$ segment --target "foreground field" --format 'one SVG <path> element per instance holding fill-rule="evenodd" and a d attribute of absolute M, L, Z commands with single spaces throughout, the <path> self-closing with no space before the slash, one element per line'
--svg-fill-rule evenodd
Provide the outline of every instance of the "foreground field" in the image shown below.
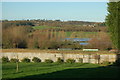
<path fill-rule="evenodd" d="M 119 68 L 120 70 L 120 68 L 116 67 L 104 67 L 97 64 L 89 64 L 75 63 L 71 64 L 67 63 L 60 64 L 56 63 L 20 63 L 19 66 L 19 72 L 16 72 L 16 64 L 14 63 L 3 63 L 2 67 L 3 69 L 3 73 L 2 75 L 3 79 L 22 79 L 20 80 L 26 79 L 30 79 L 28 80 L 32 79 L 32 80 L 37 78 L 41 79 L 46 78 L 52 78 L 50 79 L 57 78 L 118 78 L 120 73 Z"/>

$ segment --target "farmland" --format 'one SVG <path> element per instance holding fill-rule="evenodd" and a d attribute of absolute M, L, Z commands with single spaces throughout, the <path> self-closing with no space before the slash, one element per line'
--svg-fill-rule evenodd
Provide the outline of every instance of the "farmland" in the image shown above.
<path fill-rule="evenodd" d="M 118 75 L 120 72 L 119 73 L 119 68 L 117 67 L 107 67 L 107 66 L 105 67 L 97 64 L 77 63 L 69 64 L 71 63 L 61 63 L 63 64 L 55 63 L 19 63 L 19 72 L 16 72 L 16 63 L 3 63 L 2 68 L 3 66 L 3 74 L 2 72 L 3 79 L 38 79 L 47 78 L 45 79 L 49 78 L 53 79 L 54 78 L 116 78 L 120 77 Z"/>
<path fill-rule="evenodd" d="M 2 28 L 1 41 L 0 39 L 1 44 L 0 45 L 2 49 L 0 49 L 1 52 L 0 57 L 1 62 L 0 67 L 0 73 L 1 71 L 0 79 L 5 80 L 48 80 L 46 79 L 52 80 L 56 80 L 65 78 L 66 79 L 78 80 L 78 79 L 82 80 L 86 80 L 110 79 L 114 80 L 115 79 L 120 79 L 120 38 L 119 33 L 120 25 L 119 27 L 120 21 L 119 13 L 120 11 L 120 2 L 115 1 L 111 2 L 111 0 L 110 1 L 103 3 L 82 3 L 75 2 L 71 3 L 67 3 L 59 2 L 61 3 L 53 2 L 42 3 L 37 2 L 29 3 L 30 2 L 20 3 L 15 2 L 13 3 L 5 2 L 2 4 L 2 8 L 7 10 L 2 10 L 4 14 L 0 21 Z"/>
<path fill-rule="evenodd" d="M 71 37 L 72 39 L 72 37 L 85 38 L 90 38 L 98 36 L 98 34 L 101 32 L 88 32 L 78 31 L 80 32 L 74 31 L 65 31 L 66 38 L 67 37 Z M 62 29 L 60 27 L 56 27 L 46 26 L 34 26 L 33 29 L 38 30 L 51 29 Z M 60 33 L 58 32 L 57 32 L 58 34 Z"/>
<path fill-rule="evenodd" d="M 5 36 L 1 39 L 3 39 L 2 48 L 5 49 L 17 48 L 32 49 L 42 49 L 40 50 L 49 49 L 67 48 L 80 49 L 78 50 L 85 48 L 98 48 L 102 50 L 107 50 L 112 47 L 110 39 L 107 33 L 107 28 L 104 23 L 103 21 L 103 23 L 79 21 L 69 21 L 51 20 L 19 20 L 17 21 L 3 21 L 3 32 L 2 36 Z M 64 40 L 67 38 L 90 38 L 91 40 L 92 41 L 76 42 L 72 42 L 68 40 Z M 87 43 L 90 45 L 85 46 L 81 45 L 83 43 Z M 103 47 L 100 46 L 103 45 L 105 44 L 107 44 Z M 95 44 L 94 42 L 95 40 Z M 9 33 L 6 33 L 7 32 Z"/>
<path fill-rule="evenodd" d="M 31 28 L 36 29 L 61 29 L 59 27 L 55 27 L 47 26 L 35 26 Z"/>

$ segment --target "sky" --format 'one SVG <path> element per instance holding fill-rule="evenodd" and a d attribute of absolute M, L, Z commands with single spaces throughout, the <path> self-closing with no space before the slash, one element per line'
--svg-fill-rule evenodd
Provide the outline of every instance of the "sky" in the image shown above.
<path fill-rule="evenodd" d="M 84 21 L 100 22 L 104 22 L 105 18 L 105 17 L 107 14 L 107 2 L 2 2 L 2 19 L 14 20 L 18 20 L 35 19 L 41 19 L 54 20 L 59 19 L 65 21 L 71 20 Z"/>
<path fill-rule="evenodd" d="M 2 0 L 0 1 L 7 2 L 108 2 L 110 0 Z M 119 1 L 117 0 L 111 0 L 114 1 Z"/>

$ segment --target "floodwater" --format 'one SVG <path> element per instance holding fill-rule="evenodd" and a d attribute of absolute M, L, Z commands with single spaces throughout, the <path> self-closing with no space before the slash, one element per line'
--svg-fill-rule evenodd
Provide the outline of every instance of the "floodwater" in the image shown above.
<path fill-rule="evenodd" d="M 66 38 L 63 40 L 66 40 L 76 42 L 81 42 L 78 44 L 83 45 L 88 45 L 89 44 L 88 41 L 92 39 L 90 38 Z"/>

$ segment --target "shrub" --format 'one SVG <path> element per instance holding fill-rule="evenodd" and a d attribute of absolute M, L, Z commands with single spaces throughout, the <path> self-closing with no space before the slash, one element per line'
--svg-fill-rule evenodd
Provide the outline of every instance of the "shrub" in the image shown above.
<path fill-rule="evenodd" d="M 9 62 L 9 61 L 8 57 L 2 57 L 2 62 L 4 63 Z"/>
<path fill-rule="evenodd" d="M 31 60 L 34 62 L 38 62 L 36 63 L 41 62 L 41 59 L 37 58 L 39 57 L 35 57 Z"/>
<path fill-rule="evenodd" d="M 67 59 L 66 62 L 69 63 L 75 63 L 75 60 L 73 59 Z"/>
<path fill-rule="evenodd" d="M 59 58 L 57 59 L 57 63 L 63 63 L 65 61 L 63 59 Z"/>
<path fill-rule="evenodd" d="M 83 63 L 83 59 L 81 58 L 80 57 L 78 61 L 80 62 L 78 63 Z"/>
<path fill-rule="evenodd" d="M 118 58 L 114 64 L 117 66 L 120 66 L 120 58 L 119 59 Z"/>
<path fill-rule="evenodd" d="M 20 59 L 17 59 L 13 58 L 9 61 L 15 63 L 20 61 L 18 60 Z"/>
<path fill-rule="evenodd" d="M 104 61 L 104 62 L 101 63 L 105 65 L 110 65 L 112 63 L 108 61 Z"/>
<path fill-rule="evenodd" d="M 50 59 L 45 59 L 45 62 L 48 63 L 52 63 L 54 62 Z"/>
<path fill-rule="evenodd" d="M 30 60 L 29 58 L 25 58 L 20 61 L 25 62 L 27 63 L 31 61 Z"/>

